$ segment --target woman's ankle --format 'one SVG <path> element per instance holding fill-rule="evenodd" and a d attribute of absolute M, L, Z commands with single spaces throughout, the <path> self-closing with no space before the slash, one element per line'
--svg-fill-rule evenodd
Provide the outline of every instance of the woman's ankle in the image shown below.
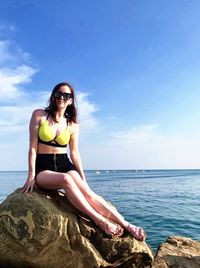
<path fill-rule="evenodd" d="M 106 220 L 100 213 L 98 218 L 98 215 L 97 217 L 93 217 L 92 219 L 95 223 L 97 225 L 100 223 L 105 222 L 103 221 L 107 221 Z"/>
<path fill-rule="evenodd" d="M 130 224 L 128 221 L 124 220 L 123 223 L 123 228 L 126 229 L 127 229 Z"/>

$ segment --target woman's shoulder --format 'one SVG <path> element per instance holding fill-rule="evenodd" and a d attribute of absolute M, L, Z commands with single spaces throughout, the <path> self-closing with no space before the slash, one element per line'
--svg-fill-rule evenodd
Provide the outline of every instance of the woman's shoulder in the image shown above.
<path fill-rule="evenodd" d="M 46 115 L 46 114 L 45 110 L 41 109 L 35 109 L 32 114 L 34 115 L 32 116 L 41 117 Z"/>
<path fill-rule="evenodd" d="M 32 119 L 38 121 L 36 122 L 40 122 L 40 123 L 44 121 L 46 119 L 47 115 L 48 114 L 44 111 L 46 110 L 41 109 L 37 109 L 33 111 L 32 115 Z"/>

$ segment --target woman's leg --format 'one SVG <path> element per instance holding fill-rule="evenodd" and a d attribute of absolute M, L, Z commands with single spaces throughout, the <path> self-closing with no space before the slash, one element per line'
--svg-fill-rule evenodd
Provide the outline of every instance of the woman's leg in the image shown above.
<path fill-rule="evenodd" d="M 59 189 L 63 188 L 65 190 L 66 194 L 67 197 L 72 204 L 78 209 L 87 215 L 108 234 L 113 235 L 118 235 L 122 234 L 123 230 L 123 229 L 108 221 L 91 206 L 85 197 L 82 193 L 73 179 L 69 174 L 53 172 L 51 171 L 42 171 L 37 175 L 37 179 L 36 179 L 38 187 L 46 189 Z"/>
<path fill-rule="evenodd" d="M 120 224 L 120 225 L 124 225 L 124 220 L 123 216 L 119 214 L 117 210 L 111 205 L 102 197 L 98 195 L 93 191 L 92 191 L 87 183 L 83 181 L 77 171 L 69 171 L 68 173 L 74 180 L 76 184 L 84 196 L 93 208 L 99 213 L 105 217 L 110 219 Z"/>
<path fill-rule="evenodd" d="M 130 224 L 123 217 L 114 207 L 107 202 L 100 196 L 93 192 L 89 187 L 87 183 L 83 181 L 77 171 L 69 171 L 68 173 L 74 180 L 76 184 L 84 196 L 90 204 L 95 210 L 106 218 L 110 219 L 115 222 L 119 224 L 139 240 L 143 240 L 145 237 L 145 233 L 143 229 Z"/>

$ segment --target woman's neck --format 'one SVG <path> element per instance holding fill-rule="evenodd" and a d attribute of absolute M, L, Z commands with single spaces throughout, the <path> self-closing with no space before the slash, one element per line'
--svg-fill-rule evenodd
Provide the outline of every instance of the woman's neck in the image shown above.
<path fill-rule="evenodd" d="M 65 116 L 64 115 L 64 111 L 58 111 L 56 112 L 55 113 L 53 118 L 52 118 L 54 122 L 59 123 Z"/>

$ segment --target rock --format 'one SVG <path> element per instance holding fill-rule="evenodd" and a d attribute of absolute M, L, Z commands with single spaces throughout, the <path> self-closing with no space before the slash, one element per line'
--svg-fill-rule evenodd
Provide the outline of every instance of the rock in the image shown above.
<path fill-rule="evenodd" d="M 169 268 L 167 267 L 174 268 L 200 268 L 200 242 L 195 241 L 189 238 L 182 237 L 178 236 L 172 236 L 174 237 L 169 237 L 166 242 L 160 245 L 158 249 L 156 254 L 154 263 L 152 267 L 153 268 Z"/>
<path fill-rule="evenodd" d="M 96 268 L 100 267 L 137 268 L 150 267 L 153 260 L 152 252 L 145 242 L 139 242 L 126 233 L 120 238 L 112 237 L 107 235 L 103 232 L 86 216 L 82 214 L 71 205 L 63 193 L 55 191 L 43 192 L 38 190 L 26 195 L 21 193 L 21 189 L 17 189 L 15 192 L 8 196 L 0 206 L 0 267 L 41 268 Z"/>

